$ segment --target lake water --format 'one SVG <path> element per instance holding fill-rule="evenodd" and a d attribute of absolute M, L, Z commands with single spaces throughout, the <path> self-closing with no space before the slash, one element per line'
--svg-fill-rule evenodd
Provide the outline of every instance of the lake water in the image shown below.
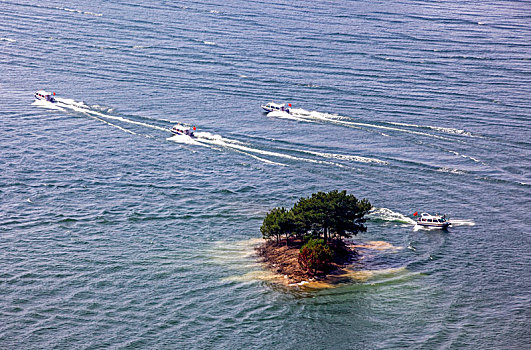
<path fill-rule="evenodd" d="M 0 348 L 5 349 L 348 349 L 415 348 L 521 349 L 531 344 L 531 241 L 527 219 L 531 205 L 531 7 L 528 1 L 354 1 L 104 1 L 71 1 L 67 6 L 51 1 L 0 1 L 0 9 L 0 265 Z M 375 205 L 367 231 L 354 238 L 355 243 L 371 246 L 351 277 L 332 288 L 317 289 L 279 284 L 256 261 L 253 248 L 260 240 L 259 228 L 266 213 L 276 206 L 291 207 L 298 198 L 333 189 L 345 190 Z M 455 225 L 446 232 L 418 229 L 412 220 L 414 211 L 449 214 Z M 313 113 L 290 118 L 266 117 L 259 105 L 271 101 L 290 103 Z M 196 125 L 197 140 L 171 136 L 168 129 L 177 122 Z M 34 103 L 33 94 L 38 88 L 56 92 L 58 103 Z"/>

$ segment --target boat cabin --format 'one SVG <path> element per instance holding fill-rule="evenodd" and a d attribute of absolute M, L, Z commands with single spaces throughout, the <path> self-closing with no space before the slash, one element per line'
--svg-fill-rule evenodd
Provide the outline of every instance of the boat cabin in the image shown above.
<path fill-rule="evenodd" d="M 55 98 L 51 95 L 53 94 L 47 92 L 43 90 L 40 90 L 35 93 L 35 98 L 38 100 L 42 100 L 50 102 L 55 102 Z"/>
<path fill-rule="evenodd" d="M 264 110 L 268 112 L 275 111 L 286 111 L 286 109 L 285 104 L 277 104 L 273 102 L 271 102 L 261 106 Z"/>
<path fill-rule="evenodd" d="M 448 220 L 444 214 L 443 216 L 437 215 L 431 215 L 427 213 L 422 213 L 420 217 L 417 222 L 418 224 L 422 226 L 439 227 L 444 228 L 449 226 L 450 224 L 449 220 Z"/>
<path fill-rule="evenodd" d="M 172 127 L 171 131 L 173 134 L 180 135 L 184 135 L 192 137 L 194 137 L 194 133 L 193 130 L 195 130 L 195 127 L 192 127 L 180 125 L 176 125 Z"/>

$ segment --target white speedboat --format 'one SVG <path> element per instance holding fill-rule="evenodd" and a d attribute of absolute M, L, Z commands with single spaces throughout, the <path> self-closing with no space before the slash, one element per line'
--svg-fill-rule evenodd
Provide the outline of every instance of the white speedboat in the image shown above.
<path fill-rule="evenodd" d="M 309 117 L 312 113 L 302 108 L 292 108 L 292 106 L 289 102 L 287 108 L 285 104 L 278 104 L 271 102 L 261 106 L 266 112 L 271 113 L 267 116 L 276 117 L 288 117 L 288 115 L 296 117 Z"/>
<path fill-rule="evenodd" d="M 261 108 L 265 110 L 266 112 L 279 111 L 287 111 L 290 109 L 287 109 L 285 104 L 277 104 L 273 102 L 271 102 L 264 105 L 261 105 Z"/>
<path fill-rule="evenodd" d="M 195 137 L 194 132 L 196 129 L 196 127 L 194 126 L 187 126 L 180 124 L 178 124 L 174 126 L 169 130 L 174 134 L 177 135 L 185 135 L 191 137 Z"/>
<path fill-rule="evenodd" d="M 41 100 L 51 102 L 56 102 L 55 98 L 53 96 L 55 95 L 55 91 L 53 94 L 45 91 L 43 90 L 38 90 L 34 95 L 36 100 Z"/>
<path fill-rule="evenodd" d="M 442 228 L 442 229 L 446 228 L 451 225 L 451 224 L 448 218 L 444 215 L 443 216 L 437 215 L 432 215 L 428 213 L 422 213 L 418 219 L 417 220 L 417 224 L 421 226 L 427 227 Z"/>

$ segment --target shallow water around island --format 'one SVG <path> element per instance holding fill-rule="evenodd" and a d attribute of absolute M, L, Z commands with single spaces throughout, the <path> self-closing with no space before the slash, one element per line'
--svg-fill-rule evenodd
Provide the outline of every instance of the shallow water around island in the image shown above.
<path fill-rule="evenodd" d="M 5 349 L 373 349 L 410 348 L 521 349 L 530 343 L 531 268 L 530 231 L 526 221 L 530 205 L 531 142 L 530 49 L 529 3 L 517 1 L 492 1 L 480 4 L 462 1 L 411 1 L 258 2 L 74 1 L 65 6 L 51 1 L 0 1 L 0 260 L 0 348 Z M 353 238 L 364 258 L 328 284 L 287 286 L 258 263 L 253 248 L 260 240 L 260 226 L 266 213 L 276 206 L 291 207 L 300 197 L 336 189 L 369 199 L 374 206 L 366 232 Z M 414 212 L 447 213 L 455 225 L 446 231 L 419 229 L 412 220 Z M 258 106 L 271 101 L 290 103 L 306 113 L 266 117 Z M 168 130 L 178 122 L 197 126 L 196 139 L 172 136 Z M 33 93 L 40 88 L 56 92 L 57 104 L 33 102 Z"/>

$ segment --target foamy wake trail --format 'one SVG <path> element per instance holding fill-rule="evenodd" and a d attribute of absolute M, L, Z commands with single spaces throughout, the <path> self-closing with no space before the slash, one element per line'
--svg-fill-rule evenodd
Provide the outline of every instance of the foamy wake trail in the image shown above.
<path fill-rule="evenodd" d="M 207 132 L 197 132 L 195 139 L 182 135 L 175 135 L 167 139 L 174 142 L 206 146 L 210 147 L 227 148 L 247 155 L 265 163 L 286 166 L 285 164 L 269 160 L 259 156 L 266 156 L 298 161 L 302 161 L 317 164 L 324 164 L 344 167 L 344 165 L 329 161 L 313 159 L 295 156 L 283 153 L 258 149 L 237 140 L 227 138 Z M 108 120 L 113 120 L 154 129 L 166 132 L 169 131 L 168 129 L 147 123 L 141 122 L 118 116 L 101 112 L 105 109 L 97 105 L 90 107 L 83 102 L 64 98 L 56 98 L 56 103 L 38 100 L 34 104 L 48 108 L 64 111 L 67 109 L 88 115 L 106 123 L 129 133 L 136 134 L 132 131 L 117 125 L 109 122 Z M 319 157 L 368 163 L 388 164 L 388 163 L 377 159 L 356 156 L 326 153 L 302 150 L 294 150 L 296 151 L 314 155 Z"/>
<path fill-rule="evenodd" d="M 36 100 L 31 104 L 33 105 L 42 108 L 50 109 L 52 110 L 67 111 L 63 108 L 58 106 L 57 104 L 42 100 Z"/>
<path fill-rule="evenodd" d="M 55 103 L 57 106 L 70 109 L 74 111 L 102 118 L 120 121 L 126 123 L 137 125 L 154 129 L 162 131 L 168 131 L 168 129 L 164 128 L 154 125 L 142 122 L 135 121 L 127 118 L 112 115 L 103 113 L 92 108 L 81 102 L 76 101 L 71 99 L 57 98 Z M 100 107 L 94 107 L 97 108 L 102 108 Z"/>
<path fill-rule="evenodd" d="M 56 103 L 61 103 L 67 106 L 74 106 L 76 107 L 89 109 L 90 107 L 86 105 L 83 101 L 76 101 L 72 99 L 70 99 L 57 97 L 54 99 L 58 102 Z"/>
<path fill-rule="evenodd" d="M 178 143 L 196 145 L 203 145 L 199 142 L 198 142 L 190 137 L 185 135 L 172 135 L 172 136 L 167 138 L 167 140 L 168 140 Z"/>
<path fill-rule="evenodd" d="M 448 152 L 453 154 L 459 157 L 460 157 L 464 158 L 469 159 L 477 163 L 482 163 L 480 164 L 487 165 L 484 163 L 480 160 L 471 156 L 465 155 L 460 153 L 456 151 L 448 150 Z"/>
<path fill-rule="evenodd" d="M 134 135 L 138 135 L 138 134 L 128 129 L 124 128 L 120 126 L 109 122 L 103 119 L 93 116 L 90 117 L 93 118 L 106 124 L 114 127 L 119 129 L 123 131 Z"/>
<path fill-rule="evenodd" d="M 241 151 L 246 153 L 250 153 L 263 155 L 292 160 L 302 161 L 319 164 L 325 164 L 338 166 L 343 168 L 343 165 L 336 163 L 327 161 L 323 161 L 312 159 L 294 156 L 282 153 L 263 150 L 247 146 L 238 141 L 222 137 L 218 135 L 214 135 L 209 133 L 202 132 L 200 133 L 196 133 L 197 141 L 216 146 L 224 148 Z"/>
<path fill-rule="evenodd" d="M 458 175 L 462 175 L 466 174 L 466 172 L 462 170 L 453 168 L 446 167 L 442 167 L 437 169 L 438 172 L 446 173 Z"/>
<path fill-rule="evenodd" d="M 88 110 L 89 107 L 82 102 L 78 102 L 70 99 L 56 98 L 56 103 L 40 100 L 36 100 L 31 104 L 33 105 L 44 108 L 66 112 L 66 108 L 84 113 L 89 114 L 90 117 L 128 133 L 135 135 L 139 135 L 138 134 L 128 129 L 122 127 L 118 125 L 112 123 L 95 115 L 94 116 L 95 112 Z M 104 116 L 107 117 L 107 115 Z"/>
<path fill-rule="evenodd" d="M 197 145 L 214 149 L 219 149 L 220 143 L 223 138 L 221 136 L 212 134 L 207 132 L 199 132 L 195 134 L 197 138 L 193 139 L 187 136 L 183 135 L 174 135 L 166 139 L 174 142 L 193 145 Z M 237 149 L 232 149 L 235 151 L 246 155 L 265 163 L 275 165 L 284 166 L 288 166 L 285 164 L 276 162 L 263 158 L 257 156 L 253 154 L 242 151 Z M 213 140 L 221 140 L 217 142 L 210 142 Z"/>
<path fill-rule="evenodd" d="M 172 124 L 176 124 L 181 122 L 182 121 L 172 119 L 162 118 L 157 118 L 156 120 L 167 122 Z M 151 118 L 149 119 L 153 119 L 155 118 Z"/>
<path fill-rule="evenodd" d="M 8 38 L 0 37 L 0 41 L 4 41 L 9 42 L 11 43 L 16 42 L 16 41 L 17 40 Z"/>
<path fill-rule="evenodd" d="M 375 221 L 394 222 L 416 225 L 416 221 L 407 216 L 397 212 L 392 211 L 391 209 L 385 208 L 377 208 L 373 207 L 367 215 L 371 220 Z"/>
<path fill-rule="evenodd" d="M 470 132 L 460 129 L 432 126 L 425 126 L 413 124 L 403 123 L 393 122 L 389 122 L 389 124 L 393 124 L 393 125 L 409 127 L 422 128 L 426 128 L 445 133 L 450 134 L 454 134 L 466 136 L 473 137 L 473 136 Z"/>
<path fill-rule="evenodd" d="M 56 7 L 56 9 L 65 11 L 69 12 L 82 14 L 94 16 L 99 17 L 103 16 L 103 14 L 90 12 L 86 11 L 79 10 L 75 9 L 68 8 Z"/>
<path fill-rule="evenodd" d="M 388 162 L 384 161 L 374 158 L 370 158 L 358 156 L 350 155 L 339 154 L 319 152 L 309 151 L 305 150 L 301 150 L 301 152 L 323 157 L 327 158 L 331 158 L 341 160 L 346 160 L 364 163 L 375 163 L 383 165 L 385 165 L 389 164 Z"/>
<path fill-rule="evenodd" d="M 451 226 L 455 227 L 458 226 L 475 226 L 475 222 L 473 220 L 463 219 L 450 219 Z"/>
<path fill-rule="evenodd" d="M 393 131 L 441 139 L 451 141 L 451 139 L 441 136 L 428 133 L 381 125 L 366 123 L 347 121 L 345 117 L 314 111 L 309 111 L 301 109 L 294 109 L 292 114 L 281 111 L 275 111 L 268 113 L 268 117 L 275 117 L 284 119 L 288 119 L 307 122 L 326 122 L 349 127 L 358 128 L 362 127 Z"/>

